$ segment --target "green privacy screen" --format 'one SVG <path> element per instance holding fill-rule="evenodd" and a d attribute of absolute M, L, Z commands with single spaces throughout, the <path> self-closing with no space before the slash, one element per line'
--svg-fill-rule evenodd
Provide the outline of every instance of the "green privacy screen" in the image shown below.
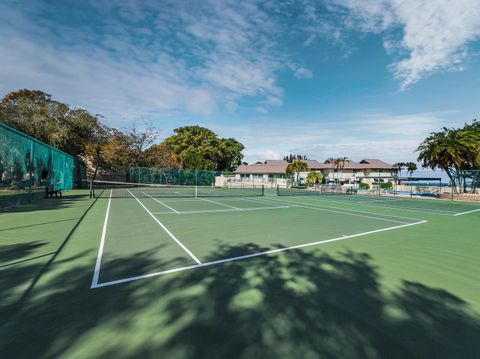
<path fill-rule="evenodd" d="M 45 186 L 57 190 L 70 190 L 73 186 L 75 162 L 73 157 L 21 132 L 0 123 L 0 209 L 22 204 L 45 195 Z"/>

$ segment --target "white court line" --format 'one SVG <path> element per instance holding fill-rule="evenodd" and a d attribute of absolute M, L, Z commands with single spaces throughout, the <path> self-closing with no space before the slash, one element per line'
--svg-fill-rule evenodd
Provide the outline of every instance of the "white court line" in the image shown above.
<path fill-rule="evenodd" d="M 98 285 L 101 263 L 102 258 L 104 249 L 104 245 L 106 237 L 107 226 L 109 215 L 110 208 L 111 204 L 112 194 L 113 190 L 110 190 L 109 200 L 108 203 L 105 218 L 103 227 L 102 232 L 101 239 L 98 252 L 95 266 L 94 273 L 92 280 L 91 288 L 96 288 Z"/>
<path fill-rule="evenodd" d="M 230 209 L 241 210 L 243 209 L 237 207 L 225 204 L 223 204 L 219 202 L 213 201 L 215 200 L 210 200 L 205 198 L 199 197 L 196 198 L 198 199 L 212 203 L 222 206 L 232 208 Z"/>
<path fill-rule="evenodd" d="M 366 215 L 347 212 L 344 211 L 339 209 L 339 210 L 332 209 L 324 207 L 314 206 L 310 206 L 303 203 L 293 202 L 282 202 L 285 203 L 291 203 L 296 205 L 297 207 L 302 208 L 311 209 L 329 212 L 338 213 L 353 216 L 366 218 L 384 221 L 397 223 L 406 224 L 407 222 L 390 219 L 371 216 Z M 276 202 L 279 203 L 281 202 Z"/>
<path fill-rule="evenodd" d="M 343 204 L 347 203 L 355 205 L 361 205 L 377 207 L 388 208 L 398 209 L 402 210 L 420 212 L 424 213 L 428 213 L 442 215 L 452 216 L 455 215 L 451 212 L 447 211 L 432 210 L 416 209 L 405 207 L 392 206 L 379 204 L 367 203 L 362 202 L 362 203 L 349 200 L 345 201 L 346 200 L 335 200 L 320 198 L 320 196 L 314 198 L 316 199 L 320 199 L 320 201 L 337 203 L 341 203 Z M 308 198 L 313 199 L 312 197 L 308 197 Z"/>
<path fill-rule="evenodd" d="M 199 264 L 201 264 L 201 261 L 182 243 L 164 226 L 162 222 L 160 222 L 144 204 L 132 193 L 127 188 L 127 190 L 138 202 L 147 212 L 164 230 L 187 254 L 189 254 L 192 259 Z"/>
<path fill-rule="evenodd" d="M 157 272 L 141 275 L 126 278 L 102 283 L 98 284 L 97 287 L 104 287 L 153 277 L 178 272 L 204 267 L 212 266 L 218 264 L 236 261 L 272 254 L 295 249 L 318 245 L 331 242 L 344 240 L 367 235 L 416 225 L 425 223 L 428 221 L 424 220 L 423 221 L 379 229 L 366 232 L 319 241 L 271 250 L 224 259 L 207 262 L 199 264 Z"/>
<path fill-rule="evenodd" d="M 404 201 L 407 199 L 399 199 L 394 198 L 390 199 L 381 199 L 371 200 L 359 201 L 355 201 L 355 203 L 370 203 L 387 202 L 393 202 Z"/>
<path fill-rule="evenodd" d="M 284 202 L 276 202 L 273 200 L 265 199 L 249 198 L 251 197 L 246 198 L 242 197 L 233 197 L 240 200 L 248 201 L 256 203 L 260 203 L 276 205 L 277 206 L 280 204 L 284 205 L 286 203 Z"/>
<path fill-rule="evenodd" d="M 222 209 L 204 210 L 200 210 L 184 211 L 180 212 L 181 215 L 196 214 L 220 213 L 234 213 L 252 211 L 268 210 L 277 209 L 285 209 L 292 208 L 292 206 L 273 206 L 269 207 L 263 207 L 247 208 L 236 210 L 238 209 Z M 157 213 L 158 212 L 151 212 L 154 214 L 161 214 L 161 212 Z M 173 213 L 169 212 L 167 212 L 171 214 Z"/>
<path fill-rule="evenodd" d="M 458 216 L 471 213 L 480 211 L 480 207 L 479 209 L 477 209 L 469 211 L 459 213 L 455 214 L 454 215 L 454 216 Z"/>
<path fill-rule="evenodd" d="M 173 208 L 165 204 L 156 198 L 155 198 L 148 194 L 144 192 L 142 192 L 143 194 L 147 196 L 164 206 L 177 214 L 180 214 L 180 212 L 179 212 Z M 130 194 L 130 191 L 129 192 Z"/>
<path fill-rule="evenodd" d="M 240 210 L 241 209 L 233 206 L 232 206 L 224 204 L 211 200 L 210 200 L 196 196 L 195 199 L 198 200 L 198 199 L 206 201 L 212 203 L 222 206 L 231 208 L 236 210 Z M 181 195 L 185 195 L 179 192 L 174 192 L 179 194 Z M 184 213 L 183 211 L 182 213 Z"/>
<path fill-rule="evenodd" d="M 419 218 L 414 218 L 396 215 L 382 214 L 374 212 L 370 212 L 362 210 L 349 209 L 343 208 L 333 207 L 333 209 L 343 211 L 348 211 L 344 213 L 352 212 L 364 214 L 369 214 L 376 215 L 384 217 L 389 217 L 409 220 L 414 221 L 423 220 Z M 321 208 L 332 209 L 332 207 L 328 207 L 323 205 L 319 205 L 317 199 L 313 198 L 304 197 L 305 201 L 309 199 L 316 204 L 315 205 L 311 205 L 303 203 L 300 205 L 307 205 L 316 207 Z M 279 201 L 274 203 L 278 204 L 293 204 L 297 206 L 301 203 L 288 201 L 278 200 Z M 335 201 L 327 201 L 330 202 L 345 204 L 345 202 L 339 201 L 341 202 Z M 268 202 L 273 203 L 275 202 Z"/>

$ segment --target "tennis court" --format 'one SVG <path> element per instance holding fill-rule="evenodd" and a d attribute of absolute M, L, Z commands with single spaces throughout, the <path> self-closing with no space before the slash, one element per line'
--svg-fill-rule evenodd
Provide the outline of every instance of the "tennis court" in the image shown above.
<path fill-rule="evenodd" d="M 396 198 L 328 193 L 317 195 L 312 192 L 302 192 L 287 189 L 277 190 L 277 196 L 264 197 L 264 188 L 220 188 L 188 186 L 167 186 L 98 182 L 97 197 L 108 202 L 92 284 L 93 288 L 123 283 L 161 275 L 251 258 L 283 251 L 356 238 L 374 233 L 397 230 L 426 223 L 427 219 L 419 218 L 418 213 L 455 216 L 464 215 L 480 211 L 480 206 L 473 203 L 404 198 Z M 113 268 L 108 264 L 119 260 L 127 262 L 142 252 L 148 252 L 160 263 L 154 272 L 143 273 L 129 267 L 124 271 L 119 271 L 117 265 Z M 231 245 L 237 248 L 235 255 L 227 258 L 219 257 L 215 254 L 219 248 Z M 406 217 L 401 214 L 383 214 L 383 208 L 414 212 L 415 216 Z M 262 251 L 250 250 L 250 242 L 262 247 Z M 341 208 L 332 207 L 332 202 L 347 205 Z M 308 239 L 311 232 L 316 233 L 314 242 Z M 369 210 L 357 207 L 366 205 Z"/>
<path fill-rule="evenodd" d="M 19 207 L 0 216 L 3 255 L 0 267 L 0 279 L 4 293 L 0 313 L 6 319 L 2 326 L 0 352 L 14 358 L 87 357 L 137 356 L 196 357 L 220 357 L 235 350 L 242 357 L 287 355 L 291 357 L 320 353 L 333 357 L 346 353 L 346 357 L 358 357 L 359 350 L 371 350 L 365 357 L 475 357 L 479 350 L 480 311 L 478 267 L 480 207 L 474 203 L 337 194 L 317 195 L 278 195 L 277 191 L 260 188 L 221 188 L 193 186 L 157 186 L 117 183 L 106 183 L 97 186 L 91 198 L 88 191 L 70 191 L 61 198 L 46 200 Z"/>
<path fill-rule="evenodd" d="M 439 200 L 435 198 L 428 199 L 418 198 L 410 198 L 407 196 L 383 196 L 359 194 L 354 194 L 346 195 L 345 193 L 327 192 L 316 192 L 304 190 L 286 189 L 278 189 L 276 193 L 280 196 L 289 196 L 314 198 L 321 201 L 332 202 L 338 202 L 349 203 L 354 207 L 360 205 L 376 207 L 384 207 L 401 210 L 427 212 L 435 214 L 457 216 L 480 211 L 480 204 L 476 203 L 468 202 L 445 200 Z"/>

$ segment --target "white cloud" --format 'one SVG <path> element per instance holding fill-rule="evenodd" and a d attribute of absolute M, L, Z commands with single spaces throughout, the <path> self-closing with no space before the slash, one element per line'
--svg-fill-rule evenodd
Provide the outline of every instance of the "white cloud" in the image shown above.
<path fill-rule="evenodd" d="M 264 161 L 268 159 L 269 160 L 277 160 L 282 159 L 285 154 L 279 151 L 271 150 L 250 150 L 248 149 L 244 151 L 245 153 L 245 157 L 244 161 L 251 163 L 259 161 L 263 162 Z"/>
<path fill-rule="evenodd" d="M 86 106 L 91 112 L 99 112 L 111 119 L 138 117 L 148 114 L 162 115 L 180 111 L 205 116 L 211 115 L 218 107 L 234 112 L 242 99 L 249 96 L 261 106 L 279 106 L 283 104 L 283 90 L 277 82 L 278 73 L 286 69 L 303 78 L 311 76 L 310 70 L 300 66 L 291 70 L 285 64 L 290 56 L 280 51 L 277 41 L 283 25 L 270 18 L 265 10 L 253 3 L 247 2 L 206 0 L 192 5 L 188 2 L 175 1 L 161 2 L 127 2 L 87 1 L 80 7 L 71 9 L 72 16 L 91 7 L 97 15 L 91 17 L 92 23 L 73 24 L 57 16 L 39 16 L 37 4 L 11 6 L 0 4 L 0 91 L 4 93 L 20 88 L 37 88 L 51 93 L 56 98 L 74 105 Z M 57 11 L 50 8 L 46 11 Z"/>
<path fill-rule="evenodd" d="M 441 70 L 459 70 L 471 54 L 467 48 L 470 43 L 480 38 L 480 2 L 475 0 L 337 0 L 329 0 L 330 9 L 341 14 L 344 22 L 348 27 L 360 30 L 364 32 L 381 33 L 385 36 L 384 46 L 388 52 L 395 50 L 401 56 L 405 51 L 408 55 L 393 63 L 391 69 L 395 77 L 401 81 L 401 88 L 404 89 L 434 72 Z M 391 35 L 396 31 L 400 31 L 402 35 L 395 37 Z M 341 13 L 344 8 L 348 10 L 347 14 Z"/>
<path fill-rule="evenodd" d="M 420 142 L 413 140 L 406 140 L 402 139 L 394 140 L 377 140 L 363 141 L 356 139 L 350 142 L 342 142 L 342 141 L 323 144 L 318 145 L 302 146 L 292 149 L 292 152 L 305 154 L 309 157 L 322 161 L 328 158 L 345 156 L 356 161 L 367 158 L 378 158 L 391 163 L 399 161 L 416 161 L 416 156 L 414 152 Z"/>
<path fill-rule="evenodd" d="M 289 153 L 304 154 L 310 158 L 322 161 L 330 157 L 346 156 L 354 160 L 360 160 L 364 158 L 379 158 L 394 163 L 400 161 L 415 161 L 417 157 L 414 151 L 423 140 L 431 131 L 435 131 L 444 126 L 462 126 L 461 120 L 456 120 L 456 113 L 452 112 L 395 114 L 384 112 L 359 113 L 348 115 L 349 119 L 325 120 L 321 122 L 310 122 L 304 124 L 300 127 L 292 122 L 292 125 L 271 123 L 266 123 L 259 121 L 248 126 L 213 126 L 218 133 L 237 133 L 236 137 L 246 146 L 245 160 L 249 162 L 262 161 L 269 158 L 274 159 L 280 158 Z M 277 156 L 273 157 L 274 152 Z"/>

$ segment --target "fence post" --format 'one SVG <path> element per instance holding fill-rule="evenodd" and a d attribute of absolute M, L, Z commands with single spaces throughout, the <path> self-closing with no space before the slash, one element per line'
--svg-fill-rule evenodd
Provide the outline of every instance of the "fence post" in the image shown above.
<path fill-rule="evenodd" d="M 33 154 L 34 148 L 34 144 L 32 140 L 30 140 L 30 154 L 29 173 L 29 187 L 28 202 L 30 203 L 32 200 L 32 183 L 33 177 L 32 179 L 32 174 L 34 170 L 33 161 L 34 157 Z"/>

